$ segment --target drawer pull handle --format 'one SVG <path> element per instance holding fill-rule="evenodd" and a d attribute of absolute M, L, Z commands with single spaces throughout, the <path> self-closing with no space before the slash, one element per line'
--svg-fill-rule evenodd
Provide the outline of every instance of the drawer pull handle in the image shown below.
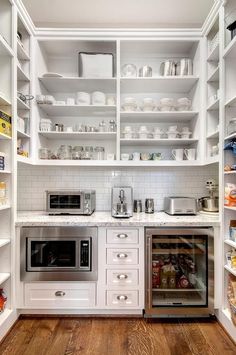
<path fill-rule="evenodd" d="M 117 298 L 119 301 L 125 301 L 129 298 L 125 295 L 118 295 Z"/>
<path fill-rule="evenodd" d="M 128 255 L 124 253 L 119 253 L 118 255 L 117 253 L 117 258 L 122 259 L 124 259 L 128 257 Z"/>
<path fill-rule="evenodd" d="M 128 238 L 128 235 L 123 233 L 119 234 L 116 236 L 120 239 L 123 239 Z"/>
<path fill-rule="evenodd" d="M 61 297 L 65 296 L 66 293 L 63 291 L 56 291 L 55 294 L 56 297 Z"/>
<path fill-rule="evenodd" d="M 117 275 L 117 277 L 119 280 L 123 280 L 128 278 L 128 275 L 124 274 L 121 274 Z"/>

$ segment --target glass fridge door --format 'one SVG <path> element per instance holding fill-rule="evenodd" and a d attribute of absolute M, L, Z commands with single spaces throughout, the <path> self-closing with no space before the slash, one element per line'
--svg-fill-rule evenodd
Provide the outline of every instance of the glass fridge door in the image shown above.
<path fill-rule="evenodd" d="M 208 258 L 207 253 L 208 247 L 207 243 L 209 239 L 207 235 L 182 234 L 178 232 L 178 234 L 165 234 L 152 235 L 151 242 L 152 298 L 152 307 L 199 307 L 208 307 Z"/>

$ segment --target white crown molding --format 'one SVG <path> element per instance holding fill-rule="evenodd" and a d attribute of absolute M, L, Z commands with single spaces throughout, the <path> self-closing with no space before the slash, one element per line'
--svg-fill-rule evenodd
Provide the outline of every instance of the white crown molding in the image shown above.
<path fill-rule="evenodd" d="M 28 30 L 33 34 L 35 35 L 36 33 L 36 28 L 29 14 L 21 0 L 12 0 L 14 1 L 16 6 L 17 6 L 18 11 L 24 22 L 26 26 L 27 30 Z"/>
<path fill-rule="evenodd" d="M 211 28 L 215 21 L 217 16 L 218 16 L 220 7 L 223 5 L 225 0 L 216 0 L 204 23 L 201 30 L 202 34 L 202 36 L 206 36 Z"/>

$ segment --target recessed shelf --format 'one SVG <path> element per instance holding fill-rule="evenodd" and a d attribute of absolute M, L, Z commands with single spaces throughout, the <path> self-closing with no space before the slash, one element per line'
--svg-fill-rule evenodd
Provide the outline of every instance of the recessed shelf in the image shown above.
<path fill-rule="evenodd" d="M 9 56 L 13 57 L 14 55 L 14 53 L 12 49 L 5 39 L 4 39 L 2 35 L 0 35 L 0 55 L 3 56 Z"/>
<path fill-rule="evenodd" d="M 226 265 L 223 267 L 228 271 L 235 276 L 236 276 L 236 269 L 233 269 L 229 267 Z"/>
<path fill-rule="evenodd" d="M 186 93 L 190 91 L 197 82 L 199 78 L 195 76 L 165 76 L 167 77 L 159 76 L 161 77 L 141 78 L 121 78 L 121 84 L 122 92 L 126 93 L 147 92 L 156 92 L 160 91 L 164 93 Z"/>
<path fill-rule="evenodd" d="M 19 42 L 18 40 L 17 43 L 17 56 L 19 60 L 25 61 L 29 61 L 30 59 L 29 55 L 27 53 L 20 43 Z"/>
<path fill-rule="evenodd" d="M 10 273 L 0 273 L 0 285 L 6 281 L 10 278 Z"/>
<path fill-rule="evenodd" d="M 78 105 L 55 105 L 42 104 L 38 105 L 47 115 L 52 116 L 57 116 L 55 117 L 62 116 L 75 116 L 82 115 L 80 116 L 86 115 L 84 116 L 91 115 L 98 115 L 99 117 L 103 116 L 112 115 L 116 112 L 116 106 L 114 105 L 104 105 L 100 106 L 90 105 L 86 106 Z"/>
<path fill-rule="evenodd" d="M 20 98 L 17 98 L 17 108 L 21 110 L 30 110 L 30 109 L 29 105 L 25 104 Z"/>
<path fill-rule="evenodd" d="M 38 133 L 46 138 L 51 139 L 63 139 L 82 140 L 99 140 L 114 139 L 115 141 L 116 136 L 116 132 L 41 132 L 39 131 Z"/>
<path fill-rule="evenodd" d="M 17 131 L 17 136 L 21 138 L 30 138 L 30 135 L 27 134 L 18 130 Z"/>
<path fill-rule="evenodd" d="M 6 98 L 2 95 L 0 93 L 0 106 L 11 106 L 11 102 Z"/>
<path fill-rule="evenodd" d="M 226 100 L 225 106 L 236 106 L 236 96 L 233 97 L 227 101 Z"/>
<path fill-rule="evenodd" d="M 39 77 L 39 80 L 49 92 L 53 93 L 68 92 L 85 91 L 89 91 L 94 90 L 98 88 L 102 91 L 112 93 L 116 93 L 116 78 L 92 78 L 70 77 Z"/>
<path fill-rule="evenodd" d="M 224 209 L 229 210 L 236 211 L 236 207 L 224 206 Z"/>
<path fill-rule="evenodd" d="M 10 140 L 13 138 L 3 133 L 0 133 L 0 140 Z"/>
<path fill-rule="evenodd" d="M 217 163 L 219 163 L 219 155 L 216 155 L 212 157 L 208 157 L 206 161 L 206 165 Z"/>
<path fill-rule="evenodd" d="M 175 121 L 182 122 L 189 121 L 195 117 L 199 113 L 196 111 L 166 111 L 168 112 L 160 111 L 152 111 L 148 112 L 142 111 L 121 111 L 120 113 L 121 121 L 126 122 L 132 122 L 130 121 L 139 122 L 148 122 L 177 122 Z"/>
<path fill-rule="evenodd" d="M 218 110 L 219 108 L 219 99 L 216 100 L 211 104 L 208 106 L 207 111 Z"/>
<path fill-rule="evenodd" d="M 207 82 L 209 83 L 212 82 L 218 82 L 219 80 L 219 66 L 217 66 L 217 67 L 208 78 Z"/>
<path fill-rule="evenodd" d="M 120 141 L 122 145 L 131 146 L 147 145 L 150 146 L 174 146 L 181 145 L 179 146 L 186 145 L 190 145 L 194 143 L 198 142 L 198 139 L 182 139 L 178 138 L 180 139 L 120 139 Z"/>
<path fill-rule="evenodd" d="M 217 61 L 215 62 L 219 61 L 219 43 L 210 53 L 208 56 L 207 60 L 208 62 L 213 61 Z"/>
<path fill-rule="evenodd" d="M 11 208 L 10 204 L 6 204 L 4 205 L 0 205 L 0 212 L 2 210 L 6 210 Z"/>
<path fill-rule="evenodd" d="M 235 36 L 227 46 L 224 51 L 223 56 L 224 58 L 228 57 L 226 58 L 234 58 L 235 60 L 236 54 L 236 38 Z"/>
<path fill-rule="evenodd" d="M 28 164 L 31 164 L 31 162 L 30 158 L 23 156 L 17 154 L 17 162 Z"/>
<path fill-rule="evenodd" d="M 211 133 L 207 135 L 207 139 L 214 139 L 219 137 L 219 131 L 218 130 L 216 131 Z"/>
<path fill-rule="evenodd" d="M 0 248 L 10 243 L 10 239 L 6 239 L 4 238 L 5 239 L 0 239 Z"/>
<path fill-rule="evenodd" d="M 236 133 L 232 133 L 234 134 L 231 134 L 225 137 L 224 140 L 228 140 L 236 138 Z"/>
<path fill-rule="evenodd" d="M 236 242 L 233 242 L 233 241 L 229 239 L 225 239 L 224 242 L 226 244 L 230 246 L 231 246 L 236 249 Z"/>
<path fill-rule="evenodd" d="M 18 81 L 22 81 L 29 82 L 30 80 L 29 78 L 21 68 L 18 64 L 17 69 L 17 79 Z"/>

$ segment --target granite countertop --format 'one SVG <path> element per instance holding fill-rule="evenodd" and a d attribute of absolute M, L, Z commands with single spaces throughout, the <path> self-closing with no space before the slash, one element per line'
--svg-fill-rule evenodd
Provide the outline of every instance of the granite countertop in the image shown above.
<path fill-rule="evenodd" d="M 119 219 L 111 217 L 111 212 L 96 212 L 89 216 L 78 216 L 73 215 L 61 216 L 60 215 L 54 216 L 50 216 L 43 211 L 23 211 L 18 213 L 16 222 L 16 226 L 20 227 L 23 226 L 87 226 L 114 227 L 124 227 L 137 226 L 137 227 L 150 226 L 219 226 L 221 218 L 213 216 L 199 214 L 195 216 L 170 216 L 163 212 L 157 212 L 153 214 L 139 213 L 134 213 L 133 217 Z"/>

